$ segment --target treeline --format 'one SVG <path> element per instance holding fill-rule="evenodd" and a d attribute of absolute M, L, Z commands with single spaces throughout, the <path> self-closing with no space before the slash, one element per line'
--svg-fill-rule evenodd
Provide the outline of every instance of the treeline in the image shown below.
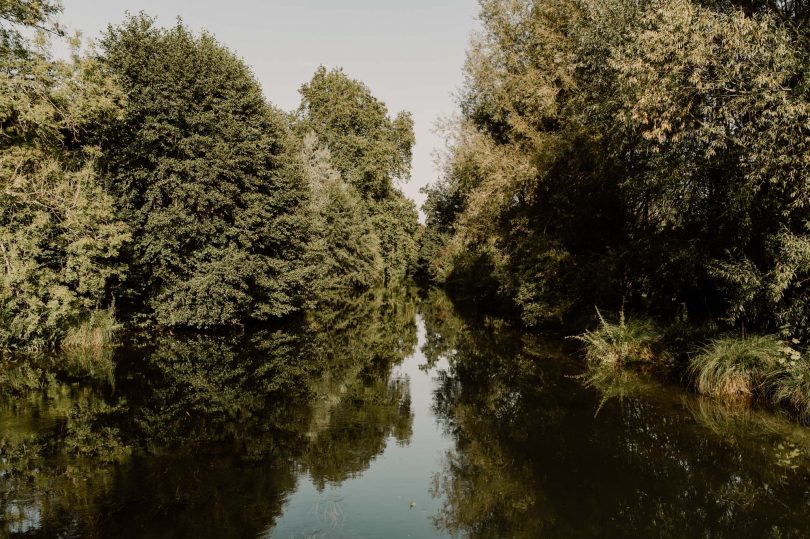
<path fill-rule="evenodd" d="M 516 307 L 527 325 L 539 325 L 593 305 L 642 311 L 671 319 L 682 315 L 804 338 L 808 336 L 810 256 L 810 53 L 807 24 L 810 11 L 803 3 L 658 1 L 637 3 L 620 0 L 484 0 L 481 4 L 482 31 L 473 41 L 466 67 L 466 83 L 460 96 L 461 116 L 451 132 L 451 144 L 441 180 L 429 188 L 426 209 L 430 238 L 423 247 L 422 268 L 431 278 L 480 297 L 488 293 Z"/>
<path fill-rule="evenodd" d="M 301 89 L 301 106 L 288 114 L 267 103 L 250 67 L 208 33 L 195 34 L 181 24 L 161 29 L 148 15 L 129 16 L 121 25 L 109 26 L 95 49 L 83 50 L 73 38 L 70 59 L 57 59 L 49 49 L 54 38 L 65 35 L 57 20 L 61 7 L 57 1 L 14 0 L 0 4 L 0 185 L 0 253 L 2 257 L 0 296 L 0 348 L 8 350 L 103 344 L 118 320 L 169 327 L 214 328 L 287 317 L 331 293 L 352 294 L 410 277 L 416 261 L 418 221 L 414 205 L 396 187 L 410 176 L 413 121 L 407 112 L 391 118 L 385 105 L 341 70 L 319 69 Z"/>
<path fill-rule="evenodd" d="M 595 305 L 608 312 L 647 316 L 677 331 L 664 332 L 664 340 L 689 352 L 712 335 L 769 333 L 801 349 L 810 337 L 810 85 L 810 6 L 805 2 L 659 0 L 640 2 L 617 0 L 481 0 L 481 29 L 469 49 L 458 119 L 449 128 L 450 143 L 441 179 L 427 190 L 427 231 L 419 260 L 422 273 L 459 295 L 516 312 L 528 327 L 593 318 Z M 799 353 L 774 341 L 770 357 L 793 362 Z M 608 319 L 603 328 L 626 336 L 636 331 L 622 319 L 614 327 Z M 729 381 L 728 392 L 758 392 L 758 382 L 739 384 Z M 733 353 L 724 360 L 730 371 L 747 359 Z M 640 360 L 651 348 L 644 345 L 628 355 Z M 680 331 L 686 324 L 701 331 L 700 339 Z"/>

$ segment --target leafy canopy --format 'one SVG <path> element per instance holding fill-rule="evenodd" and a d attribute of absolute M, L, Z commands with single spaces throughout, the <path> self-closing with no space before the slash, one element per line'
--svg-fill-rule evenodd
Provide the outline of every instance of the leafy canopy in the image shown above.
<path fill-rule="evenodd" d="M 208 34 L 194 35 L 181 24 L 169 29 L 159 29 L 144 15 L 129 18 L 119 26 L 109 28 L 102 42 L 104 62 L 119 78 L 129 98 L 125 118 L 105 131 L 102 166 L 108 187 L 116 197 L 119 215 L 132 225 L 134 241 L 127 258 L 133 270 L 129 284 L 129 308 L 138 309 L 142 303 L 160 324 L 202 327 L 237 324 L 248 319 L 264 320 L 289 314 L 302 305 L 306 269 L 302 263 L 309 230 L 304 210 L 307 194 L 301 167 L 284 116 L 266 104 L 259 86 L 245 64 Z"/>
<path fill-rule="evenodd" d="M 94 58 L 81 57 L 77 49 L 69 60 L 52 60 L 45 37 L 33 44 L 23 39 L 12 24 L 33 27 L 56 27 L 50 16 L 58 10 L 58 4 L 35 2 L 4 2 L 0 7 L 0 20 L 4 21 L 0 37 L 0 349 L 36 349 L 57 345 L 71 329 L 88 320 L 97 309 L 105 309 L 111 304 L 110 285 L 121 280 L 126 270 L 117 257 L 130 238 L 127 225 L 116 216 L 112 198 L 105 192 L 94 169 L 99 153 L 91 135 L 103 124 L 120 116 L 123 96 L 116 83 Z"/>

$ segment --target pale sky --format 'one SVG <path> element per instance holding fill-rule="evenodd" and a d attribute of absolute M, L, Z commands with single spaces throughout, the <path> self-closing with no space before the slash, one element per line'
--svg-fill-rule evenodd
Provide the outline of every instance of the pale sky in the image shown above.
<path fill-rule="evenodd" d="M 443 146 L 443 140 L 432 132 L 437 118 L 452 114 L 456 108 L 452 95 L 461 85 L 463 64 L 470 34 L 476 24 L 478 0 L 102 0 L 63 0 L 64 12 L 60 21 L 71 30 L 81 30 L 85 37 L 96 38 L 108 24 L 122 22 L 126 10 L 136 14 L 140 10 L 157 17 L 160 25 L 171 26 L 179 15 L 192 30 L 207 29 L 252 67 L 269 101 L 286 111 L 296 108 L 299 102 L 298 88 L 311 77 L 318 66 L 342 67 L 349 76 L 363 81 L 377 97 L 386 103 L 392 115 L 401 110 L 410 111 L 414 115 L 416 140 L 412 179 L 402 190 L 420 206 L 423 200 L 418 188 L 436 179 L 432 153 Z"/>

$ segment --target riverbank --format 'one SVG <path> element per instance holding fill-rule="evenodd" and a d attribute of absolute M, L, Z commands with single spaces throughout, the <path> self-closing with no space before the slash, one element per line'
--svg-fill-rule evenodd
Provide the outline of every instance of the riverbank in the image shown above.
<path fill-rule="evenodd" d="M 773 335 L 748 335 L 736 336 L 714 332 L 698 331 L 681 322 L 661 328 L 649 319 L 626 317 L 623 311 L 611 319 L 598 312 L 598 327 L 573 337 L 581 343 L 589 374 L 586 379 L 591 383 L 599 377 L 610 376 L 612 371 L 630 371 L 650 373 L 676 380 L 701 394 L 739 406 L 764 405 L 783 410 L 798 422 L 806 424 L 810 417 L 810 362 L 802 352 L 796 348 L 797 341 L 791 344 Z"/>

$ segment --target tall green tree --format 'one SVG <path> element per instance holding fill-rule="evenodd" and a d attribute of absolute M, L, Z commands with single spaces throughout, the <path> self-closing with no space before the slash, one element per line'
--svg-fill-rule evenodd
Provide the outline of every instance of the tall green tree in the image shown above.
<path fill-rule="evenodd" d="M 383 284 L 383 265 L 380 243 L 361 196 L 354 187 L 343 180 L 339 172 L 332 167 L 330 151 L 320 145 L 316 135 L 310 132 L 303 140 L 303 157 L 306 175 L 311 189 L 311 206 L 313 225 L 313 233 L 311 246 L 313 263 L 318 269 L 315 284 L 320 292 L 327 293 L 346 291 L 362 291 Z"/>
<path fill-rule="evenodd" d="M 300 87 L 301 103 L 297 114 L 307 128 L 314 131 L 323 144 L 329 148 L 333 165 L 347 182 L 357 188 L 366 199 L 382 199 L 388 196 L 395 187 L 396 181 L 405 181 L 410 178 L 412 147 L 414 143 L 413 122 L 410 113 L 400 112 L 394 119 L 390 118 L 386 105 L 373 96 L 365 84 L 350 78 L 340 69 L 330 70 L 320 66 L 309 83 Z"/>
<path fill-rule="evenodd" d="M 698 2 L 690 0 L 661 0 L 642 4 L 613 0 L 482 0 L 482 32 L 472 41 L 460 103 L 462 115 L 453 137 L 442 181 L 430 188 L 426 208 L 433 237 L 443 236 L 441 246 L 431 248 L 451 260 L 449 269 L 431 265 L 438 279 L 484 283 L 512 303 L 528 324 L 538 324 L 596 304 L 641 309 L 670 318 L 685 309 L 692 315 L 805 337 L 807 324 L 807 195 L 809 127 L 808 57 L 801 4 L 756 2 Z"/>
<path fill-rule="evenodd" d="M 341 69 L 330 70 L 320 67 L 309 82 L 300 88 L 302 100 L 297 114 L 299 129 L 303 132 L 314 132 L 320 141 L 330 151 L 330 163 L 345 182 L 352 186 L 360 193 L 381 244 L 386 281 L 397 281 L 414 272 L 418 248 L 415 238 L 419 226 L 415 206 L 404 197 L 397 184 L 409 180 L 414 139 L 411 114 L 401 112 L 392 120 L 384 103 L 374 97 L 364 84 L 348 77 Z"/>
<path fill-rule="evenodd" d="M 53 60 L 49 52 L 49 33 L 42 33 L 32 42 L 23 38 L 24 28 L 52 30 L 58 26 L 52 17 L 58 10 L 57 3 L 13 1 L 0 4 L 0 184 L 0 347 L 7 349 L 52 347 L 62 341 L 71 329 L 89 320 L 95 311 L 111 306 L 110 285 L 121 280 L 126 268 L 118 261 L 119 252 L 129 239 L 128 227 L 115 215 L 113 200 L 104 190 L 95 172 L 95 164 L 99 154 L 92 135 L 101 125 L 120 117 L 122 96 L 115 82 L 95 59 L 80 56 L 76 49 L 70 60 Z"/>
<path fill-rule="evenodd" d="M 307 269 L 303 262 L 309 232 L 306 217 L 307 192 L 299 157 L 283 115 L 266 104 L 259 85 L 246 65 L 207 33 L 196 35 L 180 24 L 168 29 L 156 28 L 152 19 L 141 14 L 109 29 L 102 41 L 104 63 L 118 76 L 129 98 L 125 118 L 109 127 L 103 137 L 104 158 L 101 164 L 109 188 L 116 196 L 119 215 L 132 225 L 134 241 L 127 258 L 131 268 L 129 307 L 151 313 L 162 325 L 204 327 L 238 324 L 249 319 L 260 320 L 287 315 L 300 307 L 304 298 Z"/>
<path fill-rule="evenodd" d="M 380 239 L 384 262 L 384 275 L 386 282 L 391 283 L 401 282 L 414 274 L 418 255 L 417 235 L 419 231 L 419 226 L 415 203 L 397 190 L 381 201 L 374 201 L 369 204 L 369 214 L 377 235 Z"/>

